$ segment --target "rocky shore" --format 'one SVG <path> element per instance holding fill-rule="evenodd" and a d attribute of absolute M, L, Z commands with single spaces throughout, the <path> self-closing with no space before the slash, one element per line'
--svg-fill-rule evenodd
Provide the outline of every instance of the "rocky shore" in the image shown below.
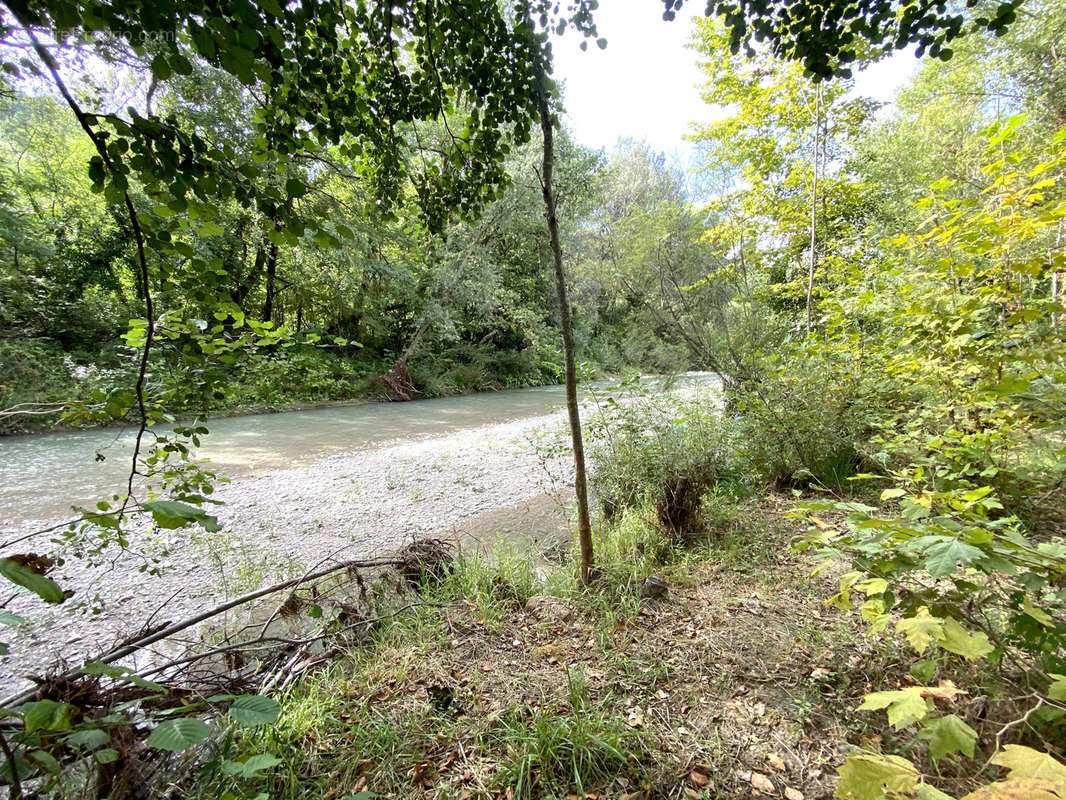
<path fill-rule="evenodd" d="M 563 426 L 562 414 L 552 414 L 326 457 L 305 466 L 282 469 L 221 485 L 214 496 L 226 503 L 215 511 L 224 530 L 213 534 L 201 530 L 169 532 L 167 571 L 156 577 L 141 570 L 146 561 L 132 552 L 118 553 L 104 566 L 90 567 L 72 558 L 50 576 L 75 595 L 60 606 L 47 606 L 32 595 L 19 595 L 5 607 L 27 620 L 14 628 L 0 629 L 0 640 L 9 643 L 10 653 L 0 658 L 0 694 L 6 695 L 30 685 L 25 676 L 59 664 L 74 666 L 134 636 L 146 625 L 181 619 L 233 596 L 301 573 L 317 563 L 382 555 L 416 538 L 432 535 L 491 543 L 498 535 L 508 539 L 517 521 L 531 511 L 545 534 L 565 526 L 565 492 L 573 478 L 567 451 L 537 446 Z M 20 543 L 12 552 L 51 552 L 54 548 L 46 536 Z"/>

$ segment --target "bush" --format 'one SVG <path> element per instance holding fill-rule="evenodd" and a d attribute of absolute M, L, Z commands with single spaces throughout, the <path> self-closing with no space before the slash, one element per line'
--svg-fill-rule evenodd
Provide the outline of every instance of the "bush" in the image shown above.
<path fill-rule="evenodd" d="M 841 376 L 837 365 L 816 359 L 796 357 L 787 371 L 771 373 L 757 384 L 740 389 L 735 398 L 740 434 L 735 439 L 738 448 L 736 456 L 745 471 L 778 488 L 818 485 L 839 491 L 845 489 L 862 462 L 859 446 L 869 435 L 872 410 L 878 405 L 861 384 Z"/>
<path fill-rule="evenodd" d="M 589 425 L 593 440 L 591 451 L 593 465 L 592 484 L 608 520 L 618 519 L 626 508 L 651 507 L 661 528 L 676 536 L 684 537 L 700 528 L 700 509 L 703 495 L 721 481 L 739 486 L 745 482 L 734 455 L 738 445 L 735 435 L 736 427 L 716 409 L 666 396 L 654 398 L 649 396 L 635 401 L 617 401 L 610 397 L 605 413 Z"/>
<path fill-rule="evenodd" d="M 233 392 L 224 402 L 227 407 L 257 407 L 280 408 L 296 402 L 325 402 L 351 399 L 358 394 L 360 377 L 353 362 L 340 353 L 312 347 L 297 346 L 273 355 L 251 359 L 238 373 Z"/>

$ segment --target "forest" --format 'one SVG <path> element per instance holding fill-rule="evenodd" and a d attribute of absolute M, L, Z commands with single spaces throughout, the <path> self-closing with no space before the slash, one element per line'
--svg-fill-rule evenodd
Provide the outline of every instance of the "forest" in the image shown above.
<path fill-rule="evenodd" d="M 701 74 L 687 164 L 624 130 L 612 148 L 590 148 L 567 124 L 567 84 L 552 51 L 575 39 L 590 58 L 617 45 L 597 31 L 597 0 L 291 0 L 3 0 L 0 36 L 0 485 L 0 797 L 31 798 L 726 800 L 1066 800 L 1066 4 L 1057 1 L 710 0 L 693 19 L 687 54 Z M 889 103 L 863 96 L 863 70 L 904 56 L 916 65 Z M 668 26 L 689 19 L 684 0 L 644 0 Z"/>

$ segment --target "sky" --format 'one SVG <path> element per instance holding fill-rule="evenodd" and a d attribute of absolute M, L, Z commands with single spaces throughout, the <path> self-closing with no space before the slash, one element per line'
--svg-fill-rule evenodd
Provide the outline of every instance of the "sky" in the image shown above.
<path fill-rule="evenodd" d="M 602 51 L 591 41 L 586 52 L 579 49 L 580 37 L 571 31 L 553 43 L 555 77 L 564 81 L 568 126 L 583 145 L 609 149 L 622 137 L 645 140 L 654 148 L 687 163 L 693 147 L 682 139 L 692 121 L 712 122 L 715 112 L 700 99 L 697 87 L 703 78 L 696 65 L 696 54 L 686 46 L 694 26 L 694 18 L 705 6 L 700 0 L 689 0 L 673 22 L 662 20 L 662 0 L 606 0 L 595 13 L 599 35 L 607 39 L 608 47 Z M 885 102 L 891 101 L 897 88 L 917 69 L 918 60 L 905 51 L 880 62 L 857 75 L 857 93 Z"/>

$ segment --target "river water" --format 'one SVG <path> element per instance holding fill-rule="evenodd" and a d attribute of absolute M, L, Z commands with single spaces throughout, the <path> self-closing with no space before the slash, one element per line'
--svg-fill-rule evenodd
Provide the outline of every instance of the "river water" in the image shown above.
<path fill-rule="evenodd" d="M 548 414 L 565 403 L 563 386 L 551 386 L 399 403 L 372 403 L 212 419 L 208 424 L 210 435 L 203 438 L 199 455 L 224 474 L 237 479 L 279 467 L 300 466 L 328 454 L 366 449 L 389 443 Z M 0 438 L 0 510 L 4 527 L 31 519 L 53 519 L 68 513 L 72 505 L 94 502 L 113 493 L 123 493 L 129 471 L 135 431 L 129 427 L 78 431 L 62 431 Z"/>

